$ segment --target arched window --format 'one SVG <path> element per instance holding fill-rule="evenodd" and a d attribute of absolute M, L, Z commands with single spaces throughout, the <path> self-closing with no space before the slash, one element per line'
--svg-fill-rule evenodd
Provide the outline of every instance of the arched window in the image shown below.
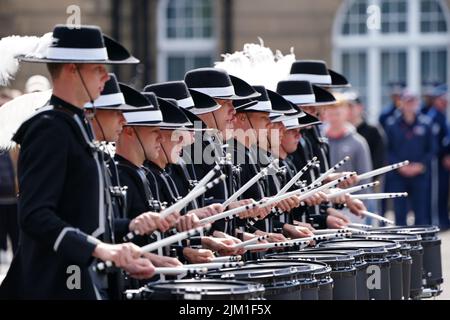
<path fill-rule="evenodd" d="M 336 16 L 333 33 L 333 66 L 347 76 L 353 85 L 359 92 L 362 99 L 368 107 L 368 117 L 371 122 L 376 122 L 381 109 L 389 101 L 390 89 L 389 84 L 393 82 L 404 82 L 408 87 L 419 94 L 425 85 L 432 82 L 449 83 L 450 77 L 448 68 L 450 56 L 449 12 L 446 3 L 441 0 L 345 0 Z"/>
<path fill-rule="evenodd" d="M 216 53 L 215 11 L 214 1 L 210 0 L 160 0 L 158 3 L 158 39 L 157 43 L 158 55 L 158 81 L 182 80 L 186 71 L 195 68 L 208 66 L 212 66 Z"/>

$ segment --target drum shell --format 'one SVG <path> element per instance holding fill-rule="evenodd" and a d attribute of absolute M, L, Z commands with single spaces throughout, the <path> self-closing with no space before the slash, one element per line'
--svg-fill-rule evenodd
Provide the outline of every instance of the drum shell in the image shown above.
<path fill-rule="evenodd" d="M 332 269 L 324 263 L 313 261 L 300 261 L 288 259 L 263 259 L 255 261 L 250 261 L 250 263 L 254 263 L 274 266 L 279 265 L 277 266 L 289 265 L 294 267 L 298 267 L 297 271 L 297 279 L 300 283 L 301 287 L 301 300 L 332 300 L 332 290 L 334 286 L 334 282 L 331 276 Z M 306 271 L 302 271 L 306 265 L 310 268 Z"/>
<path fill-rule="evenodd" d="M 391 300 L 391 284 L 399 286 L 402 279 L 391 279 L 391 264 L 388 257 L 399 252 L 400 247 L 401 246 L 392 241 L 367 240 L 351 239 L 344 239 L 342 240 L 326 241 L 319 244 L 320 248 L 344 249 L 349 250 L 362 249 L 365 254 L 364 258 L 368 265 L 367 272 L 367 285 L 370 299 L 383 300 Z M 374 279 L 375 274 L 371 274 L 372 270 L 375 272 L 379 269 L 379 283 L 375 277 Z M 370 241 L 366 243 L 366 247 L 362 247 L 365 241 Z M 390 245 L 389 250 L 387 249 L 388 245 Z M 377 284 L 381 285 L 378 288 Z M 384 245 L 381 244 L 385 241 Z"/>
<path fill-rule="evenodd" d="M 334 282 L 333 293 L 333 298 L 336 300 L 356 300 L 356 269 L 354 265 L 354 258 L 348 254 L 342 253 L 332 253 L 322 252 L 302 251 L 300 252 L 294 251 L 292 252 L 288 252 L 266 255 L 266 259 L 276 259 L 285 258 L 292 259 L 296 261 L 301 261 L 297 259 L 302 259 L 308 261 L 319 261 L 330 265 L 332 269 L 332 273 L 331 276 Z"/>

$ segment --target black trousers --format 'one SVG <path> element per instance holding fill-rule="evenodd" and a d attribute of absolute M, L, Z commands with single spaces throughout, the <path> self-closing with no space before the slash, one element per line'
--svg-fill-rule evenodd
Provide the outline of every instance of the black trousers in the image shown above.
<path fill-rule="evenodd" d="M 18 216 L 17 209 L 17 204 L 13 204 L 9 205 L 0 205 L 0 250 L 7 250 L 7 239 L 9 235 L 11 241 L 14 254 L 16 251 L 18 246 L 19 236 Z"/>

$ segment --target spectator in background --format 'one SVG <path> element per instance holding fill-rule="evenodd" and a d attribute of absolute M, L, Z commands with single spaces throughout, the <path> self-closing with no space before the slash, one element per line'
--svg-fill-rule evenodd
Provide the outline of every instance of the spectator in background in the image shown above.
<path fill-rule="evenodd" d="M 348 97 L 349 111 L 349 116 L 348 120 L 356 129 L 359 134 L 364 137 L 368 145 L 370 150 L 373 169 L 379 168 L 385 165 L 385 152 L 386 146 L 384 130 L 382 128 L 368 124 L 364 117 L 365 107 L 356 95 Z"/>
<path fill-rule="evenodd" d="M 325 135 L 328 139 L 330 152 L 330 163 L 334 165 L 348 155 L 350 158 L 343 166 L 339 168 L 339 171 L 354 171 L 360 174 L 372 170 L 372 162 L 368 145 L 365 139 L 358 133 L 353 125 L 348 122 L 349 112 L 350 108 L 348 103 L 342 94 L 332 93 L 339 102 L 335 107 L 327 108 L 324 114 L 325 125 L 324 130 Z M 370 212 L 375 209 L 373 201 L 363 201 Z M 352 221 L 356 221 L 352 216 Z"/>
<path fill-rule="evenodd" d="M 386 120 L 391 116 L 395 114 L 398 109 L 400 103 L 400 99 L 403 91 L 405 87 L 405 84 L 401 82 L 393 82 L 389 84 L 391 88 L 391 102 L 385 107 L 383 109 L 379 117 L 379 124 L 384 128 L 385 128 Z"/>
<path fill-rule="evenodd" d="M 12 246 L 13 252 L 17 250 L 19 232 L 17 212 L 17 177 L 16 173 L 17 155 L 17 150 L 15 149 L 10 151 L 4 150 L 0 150 L 0 251 L 7 251 L 7 241 L 9 236 Z M 5 88 L 0 90 L 0 107 L 7 102 L 21 95 L 21 91 Z"/>
<path fill-rule="evenodd" d="M 394 204 L 397 225 L 407 225 L 406 219 L 409 207 L 415 212 L 415 225 L 428 224 L 431 222 L 429 210 L 430 188 L 430 182 L 429 180 L 431 159 L 436 152 L 435 141 L 433 138 L 430 118 L 419 113 L 419 98 L 414 94 L 407 90 L 401 96 L 399 107 L 400 112 L 391 116 L 387 119 L 385 128 L 388 144 L 388 162 L 391 164 L 406 160 L 410 160 L 410 164 L 388 174 L 389 178 L 390 190 L 393 192 L 408 192 L 409 196 L 406 198 L 394 198 Z"/>
<path fill-rule="evenodd" d="M 437 148 L 437 153 L 433 160 L 431 173 L 432 191 L 432 223 L 439 225 L 441 229 L 448 229 L 450 226 L 448 212 L 449 177 L 450 179 L 449 169 L 445 165 L 450 154 L 448 146 L 449 142 L 448 138 L 449 134 L 446 116 L 448 101 L 447 97 L 448 93 L 446 84 L 442 84 L 434 87 L 430 94 L 430 102 L 431 106 L 425 114 L 432 119 L 432 132 L 436 142 Z M 423 108 L 421 111 L 424 112 Z"/>

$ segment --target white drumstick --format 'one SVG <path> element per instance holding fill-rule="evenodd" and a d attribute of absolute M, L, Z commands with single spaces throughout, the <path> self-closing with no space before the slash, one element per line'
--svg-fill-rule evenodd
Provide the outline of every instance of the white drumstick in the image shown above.
<path fill-rule="evenodd" d="M 212 262 L 233 262 L 240 261 L 242 260 L 242 256 L 238 255 L 234 256 L 231 256 L 215 257 L 210 261 Z"/>
<path fill-rule="evenodd" d="M 210 263 L 190 264 L 184 265 L 185 268 L 206 268 L 209 270 L 225 268 L 230 268 L 243 266 L 245 262 L 240 261 L 236 261 L 238 262 L 220 262 L 216 263 L 214 262 Z"/>
<path fill-rule="evenodd" d="M 262 236 L 256 237 L 242 242 L 240 243 L 235 244 L 231 247 L 236 248 L 245 247 L 246 245 L 253 244 L 266 239 L 268 238 L 268 235 L 264 235 Z"/>
<path fill-rule="evenodd" d="M 289 182 L 276 194 L 279 195 L 280 195 L 289 190 L 289 188 L 297 182 L 304 173 L 308 171 L 310 167 L 314 165 L 316 163 L 317 157 L 313 157 L 313 159 L 309 161 L 308 162 Z"/>
<path fill-rule="evenodd" d="M 337 233 L 325 234 L 318 235 L 307 237 L 296 239 L 286 241 L 289 242 L 296 242 L 300 240 L 303 241 L 318 241 L 331 239 L 336 238 L 343 238 L 351 235 L 351 233 L 347 232 L 335 232 Z"/>
<path fill-rule="evenodd" d="M 339 190 L 330 194 L 327 194 L 327 198 L 329 199 L 337 197 L 343 195 L 348 194 L 370 188 L 379 184 L 378 180 L 374 182 L 357 186 L 345 189 Z"/>
<path fill-rule="evenodd" d="M 297 240 L 298 241 L 284 242 L 266 243 L 249 245 L 245 246 L 244 249 L 249 250 L 269 249 L 273 248 L 282 247 L 290 247 L 298 245 L 303 246 L 307 246 L 311 242 L 307 241 L 303 241 Z"/>
<path fill-rule="evenodd" d="M 352 223 L 347 225 L 349 226 L 347 227 L 358 228 L 365 229 L 369 229 L 374 228 L 370 225 L 357 223 Z"/>
<path fill-rule="evenodd" d="M 409 194 L 405 192 L 403 193 L 381 193 L 367 194 L 363 194 L 351 195 L 352 200 L 353 199 L 357 199 L 361 200 L 370 199 L 376 200 L 383 199 L 396 198 L 403 197 L 407 197 L 408 195 Z"/>
<path fill-rule="evenodd" d="M 360 181 L 363 180 L 376 176 L 380 175 L 399 168 L 409 164 L 409 161 L 407 160 L 405 161 L 390 165 L 377 169 L 358 175 L 358 178 Z"/>
<path fill-rule="evenodd" d="M 209 171 L 197 184 L 191 191 L 191 192 L 207 184 L 216 174 L 220 172 L 220 167 L 221 166 L 217 165 L 212 169 L 214 170 Z"/>
<path fill-rule="evenodd" d="M 319 183 L 326 179 L 329 175 L 333 173 L 338 169 L 346 162 L 351 158 L 348 156 L 345 157 L 331 168 L 324 173 L 312 183 Z"/>
<path fill-rule="evenodd" d="M 396 224 L 391 220 L 385 218 L 377 214 L 366 211 L 362 211 L 362 214 L 368 217 L 370 217 L 383 222 L 394 225 Z"/>
<path fill-rule="evenodd" d="M 315 235 L 329 234 L 336 233 L 346 233 L 347 231 L 346 227 L 345 229 L 320 229 L 312 231 Z"/>
<path fill-rule="evenodd" d="M 141 251 L 144 252 L 150 252 L 177 242 L 183 240 L 201 233 L 208 230 L 212 226 L 204 226 L 182 232 L 176 234 L 163 239 L 162 240 L 151 243 L 142 247 L 141 246 Z"/>
<path fill-rule="evenodd" d="M 174 212 L 180 211 L 182 209 L 187 205 L 193 200 L 201 195 L 219 183 L 219 182 L 224 180 L 226 176 L 223 173 L 221 176 L 208 183 L 204 186 L 200 187 L 195 190 L 194 190 L 189 193 L 183 198 L 178 201 L 174 204 L 160 212 L 160 214 L 161 218 L 165 218 Z"/>
<path fill-rule="evenodd" d="M 231 203 L 237 199 L 242 194 L 261 178 L 268 174 L 267 173 L 269 169 L 268 168 L 264 168 L 256 175 L 252 178 L 246 183 L 238 190 L 225 201 L 222 205 L 226 207 Z"/>
<path fill-rule="evenodd" d="M 195 273 L 199 274 L 203 274 L 208 272 L 208 268 L 206 267 L 191 268 L 179 267 L 158 267 L 156 268 L 155 269 L 155 274 L 160 275 L 176 275 L 191 274 L 195 274 Z"/>

